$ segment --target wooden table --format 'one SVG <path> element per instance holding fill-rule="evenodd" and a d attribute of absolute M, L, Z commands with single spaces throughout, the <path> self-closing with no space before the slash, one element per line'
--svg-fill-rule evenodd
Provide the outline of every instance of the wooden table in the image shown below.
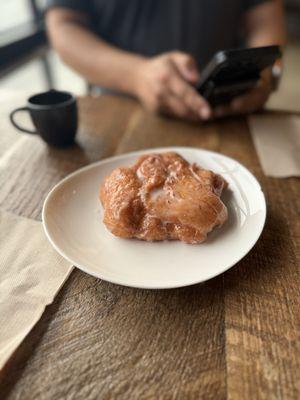
<path fill-rule="evenodd" d="M 262 172 L 245 120 L 241 118 L 203 124 L 190 124 L 147 114 L 132 100 L 110 96 L 103 96 L 97 99 L 83 98 L 79 99 L 80 123 L 78 146 L 65 150 L 50 149 L 35 137 L 18 135 L 9 127 L 1 133 L 0 184 L 0 207 L 29 218 L 40 219 L 43 201 L 49 189 L 67 174 L 88 163 L 116 154 L 150 147 L 165 146 L 190 146 L 218 151 L 235 158 L 251 170 L 261 183 L 268 202 L 268 216 L 266 226 L 261 238 L 253 250 L 233 268 L 222 275 L 203 284 L 174 290 L 140 290 L 123 287 L 98 280 L 76 269 L 41 319 L 11 359 L 1 376 L 0 385 L 0 399 L 163 399 L 300 399 L 299 330 L 300 315 L 299 302 L 300 295 L 299 259 L 300 225 L 299 179 L 268 179 Z"/>

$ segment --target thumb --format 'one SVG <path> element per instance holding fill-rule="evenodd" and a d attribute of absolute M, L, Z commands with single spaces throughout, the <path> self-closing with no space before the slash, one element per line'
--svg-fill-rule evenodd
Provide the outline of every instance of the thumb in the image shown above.
<path fill-rule="evenodd" d="M 173 52 L 172 55 L 173 62 L 174 62 L 179 72 L 185 80 L 186 80 L 194 84 L 199 80 L 199 73 L 197 65 L 195 59 L 191 56 L 185 53 L 179 52 Z"/>

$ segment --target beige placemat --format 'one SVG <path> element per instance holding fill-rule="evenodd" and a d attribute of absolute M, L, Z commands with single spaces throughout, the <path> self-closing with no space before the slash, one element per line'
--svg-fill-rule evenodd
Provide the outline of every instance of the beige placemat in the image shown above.
<path fill-rule="evenodd" d="M 249 126 L 252 136 L 264 173 L 268 176 L 280 178 L 296 176 L 300 176 L 300 116 L 291 116 L 263 114 L 258 115 L 252 115 L 248 117 Z"/>
<path fill-rule="evenodd" d="M 300 112 L 300 92 L 296 90 L 294 91 L 283 88 L 276 92 L 270 98 L 267 103 L 265 107 L 266 110 L 272 111 L 287 112 L 299 114 Z M 300 86 L 300 83 L 297 84 Z"/>
<path fill-rule="evenodd" d="M 54 250 L 45 236 L 41 222 L 15 216 L 0 210 L 0 370 L 18 346 L 40 318 L 46 306 L 52 302 L 55 296 L 69 275 L 73 267 Z"/>

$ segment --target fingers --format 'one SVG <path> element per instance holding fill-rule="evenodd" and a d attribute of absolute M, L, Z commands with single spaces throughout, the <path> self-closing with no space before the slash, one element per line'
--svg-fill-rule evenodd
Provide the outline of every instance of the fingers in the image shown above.
<path fill-rule="evenodd" d="M 182 100 L 170 93 L 169 95 L 165 96 L 162 102 L 161 111 L 162 111 L 171 115 L 177 116 L 177 117 L 191 120 L 195 120 L 199 119 L 196 114 L 189 109 Z"/>
<path fill-rule="evenodd" d="M 199 72 L 195 59 L 191 56 L 185 53 L 179 52 L 175 51 L 177 52 L 172 52 L 170 53 L 170 57 L 175 64 L 178 70 L 184 79 L 194 84 L 198 82 L 199 78 Z"/>
<path fill-rule="evenodd" d="M 270 92 L 269 88 L 265 87 L 260 82 L 256 87 L 249 92 L 234 99 L 227 105 L 223 105 L 216 108 L 213 113 L 215 117 L 223 117 L 231 115 L 244 114 L 251 113 L 260 109 L 263 107 L 269 96 Z"/>
<path fill-rule="evenodd" d="M 258 110 L 263 107 L 269 96 L 269 91 L 263 89 L 265 88 L 261 87 L 257 86 L 259 87 L 253 89 L 252 91 L 247 94 L 240 96 L 235 99 L 232 100 L 231 105 L 232 109 L 235 113 L 240 112 L 249 113 Z"/>
<path fill-rule="evenodd" d="M 169 75 L 168 83 L 168 87 L 171 93 L 180 99 L 186 106 L 188 108 L 200 118 L 203 119 L 208 119 L 211 115 L 212 111 L 209 105 L 204 98 L 202 98 L 194 88 L 182 78 L 176 69 L 175 69 L 173 73 Z"/>
<path fill-rule="evenodd" d="M 161 112 L 167 113 L 167 114 L 191 120 L 199 120 L 199 116 L 195 113 L 185 104 L 183 100 L 175 95 L 167 86 L 163 85 L 163 86 L 157 82 L 153 87 L 152 95 L 147 97 L 147 102 L 145 102 L 145 106 L 149 111 L 154 113 Z"/>

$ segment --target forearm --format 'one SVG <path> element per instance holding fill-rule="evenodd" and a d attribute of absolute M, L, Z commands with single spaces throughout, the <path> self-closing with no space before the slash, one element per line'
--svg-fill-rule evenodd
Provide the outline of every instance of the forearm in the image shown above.
<path fill-rule="evenodd" d="M 256 47 L 277 44 L 283 47 L 286 42 L 286 36 L 283 6 L 281 0 L 272 0 L 261 4 L 248 11 L 245 16 L 245 33 L 248 47 Z"/>
<path fill-rule="evenodd" d="M 84 77 L 89 82 L 93 84 L 133 94 L 135 93 L 135 80 L 134 71 L 137 65 L 143 61 L 142 57 L 122 50 L 112 46 L 94 34 L 88 27 L 83 19 L 66 18 L 63 13 L 61 18 L 50 11 L 47 16 L 46 22 L 51 43 L 54 48 L 66 64 L 70 66 Z"/>

